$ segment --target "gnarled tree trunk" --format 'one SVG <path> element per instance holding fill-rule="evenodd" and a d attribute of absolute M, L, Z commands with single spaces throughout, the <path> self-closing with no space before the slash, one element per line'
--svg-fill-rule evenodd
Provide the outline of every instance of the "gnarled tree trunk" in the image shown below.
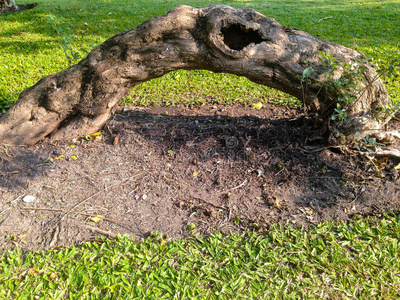
<path fill-rule="evenodd" d="M 341 111 L 347 115 L 330 122 L 330 130 L 346 135 L 362 130 L 380 129 L 388 120 L 380 108 L 391 104 L 382 81 L 373 68 L 362 60 L 362 56 L 354 50 L 319 39 L 307 33 L 282 26 L 275 21 L 249 8 L 237 9 L 221 5 L 213 5 L 202 9 L 185 6 L 176 7 L 163 16 L 151 18 L 137 28 L 117 34 L 90 52 L 87 58 L 60 73 L 49 75 L 21 93 L 17 102 L 0 120 L 0 142 L 11 144 L 33 144 L 48 136 L 54 139 L 62 139 L 91 133 L 99 129 L 111 115 L 119 100 L 128 94 L 132 87 L 177 69 L 202 69 L 244 76 L 257 83 L 278 89 L 302 99 L 313 111 L 330 120 L 340 102 Z M 343 92 L 343 84 L 348 78 L 350 69 L 358 70 L 361 75 L 357 79 L 357 88 L 347 88 L 353 99 L 350 105 L 338 101 Z"/>
<path fill-rule="evenodd" d="M 16 5 L 14 0 L 0 0 L 0 12 L 9 11 L 11 11 L 18 10 L 18 6 Z"/>

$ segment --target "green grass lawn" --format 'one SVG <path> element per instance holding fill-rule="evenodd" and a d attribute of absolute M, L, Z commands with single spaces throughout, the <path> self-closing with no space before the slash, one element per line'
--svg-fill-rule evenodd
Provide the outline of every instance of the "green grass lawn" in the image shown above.
<path fill-rule="evenodd" d="M 150 17 L 166 13 L 170 9 L 180 4 L 187 4 L 198 7 L 202 7 L 217 3 L 239 7 L 250 6 L 284 25 L 306 31 L 325 39 L 358 49 L 377 61 L 382 60 L 382 65 L 395 57 L 394 53 L 399 51 L 400 29 L 400 0 L 384 1 L 312 0 L 238 1 L 194 1 L 151 0 L 145 1 L 109 0 L 63 1 L 37 0 L 38 6 L 33 10 L 0 16 L 0 109 L 6 109 L 15 101 L 22 90 L 32 85 L 44 76 L 64 69 L 69 66 L 60 44 L 60 38 L 50 25 L 47 16 L 62 20 L 57 25 L 69 27 L 62 33 L 61 40 L 65 35 L 76 37 L 75 41 L 71 44 L 74 50 L 84 56 L 95 46 L 121 31 L 135 27 Z M 189 104 L 201 104 L 205 103 L 228 104 L 233 102 L 246 104 L 260 101 L 267 101 L 299 105 L 299 101 L 278 91 L 252 83 L 244 78 L 223 74 L 214 74 L 204 71 L 177 71 L 138 86 L 132 92 L 127 101 L 138 105 L 161 104 L 169 105 L 178 103 Z M 399 71 L 392 71 L 386 80 L 388 88 L 393 99 L 398 99 L 400 86 Z M 20 0 L 19 3 L 30 3 L 32 0 Z"/>
<path fill-rule="evenodd" d="M 207 238 L 193 236 L 180 241 L 166 241 L 160 233 L 142 242 L 132 241 L 126 237 L 113 241 L 103 240 L 86 244 L 82 246 L 43 252 L 33 252 L 23 255 L 17 251 L 0 254 L 0 299 L 400 299 L 400 262 L 399 258 L 400 216 L 380 218 L 363 219 L 345 224 L 334 225 L 329 222 L 310 229 L 272 227 L 269 231 L 262 234 L 249 233 L 241 236 L 215 234 Z"/>
<path fill-rule="evenodd" d="M 23 254 L 17 250 L 0 254 L 0 299 L 7 299 L 227 299 L 400 299 L 400 272 L 399 251 L 400 217 L 363 219 L 346 224 L 333 225 L 329 222 L 307 230 L 296 228 L 274 228 L 264 233 L 251 233 L 241 236 L 216 234 L 210 238 L 194 237 L 178 241 L 167 241 L 158 236 L 142 242 L 134 242 L 125 237 L 115 241 L 101 241 L 65 249 Z M 135 27 L 150 17 L 166 13 L 169 9 L 181 4 L 203 7 L 216 2 L 237 7 L 250 6 L 284 25 L 306 31 L 325 39 L 358 49 L 387 70 L 385 80 L 393 100 L 398 102 L 400 97 L 400 73 L 398 69 L 390 70 L 390 64 L 400 57 L 400 0 L 373 1 L 323 0 L 220 1 L 122 0 L 71 1 L 59 0 L 20 0 L 16 3 L 38 2 L 38 6 L 33 10 L 0 16 L 0 109 L 5 110 L 12 105 L 22 90 L 32 85 L 45 75 L 63 70 L 69 66 L 59 40 L 65 36 L 76 37 L 71 47 L 83 56 L 92 48 L 118 32 Z M 299 105 L 299 101 L 280 92 L 250 82 L 246 79 L 230 75 L 198 71 L 178 71 L 136 87 L 126 101 L 141 105 L 160 104 L 166 105 L 215 103 L 219 104 L 240 103 L 245 104 L 262 101 Z M 69 27 L 60 37 L 47 21 L 49 16 L 59 20 L 58 26 Z"/>

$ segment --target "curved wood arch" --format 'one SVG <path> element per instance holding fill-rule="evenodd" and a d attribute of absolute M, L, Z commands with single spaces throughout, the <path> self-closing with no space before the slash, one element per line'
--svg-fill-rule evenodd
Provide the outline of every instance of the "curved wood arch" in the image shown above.
<path fill-rule="evenodd" d="M 201 69 L 244 76 L 257 83 L 281 90 L 303 100 L 311 110 L 330 120 L 341 91 L 330 84 L 328 89 L 326 72 L 332 72 L 335 79 L 343 77 L 343 67 L 332 68 L 323 62 L 320 53 L 330 53 L 341 62 L 358 68 L 363 75 L 354 91 L 357 100 L 347 107 L 345 122 L 330 122 L 330 132 L 347 135 L 356 131 L 378 129 L 389 120 L 381 111 L 381 107 L 391 104 L 384 85 L 373 68 L 362 60 L 362 56 L 354 50 L 319 39 L 310 34 L 282 26 L 275 21 L 249 8 L 237 9 L 222 5 L 214 5 L 201 9 L 185 6 L 179 6 L 171 10 L 165 15 L 152 18 L 134 29 L 117 34 L 90 52 L 88 56 L 77 64 L 61 72 L 47 76 L 21 93 L 17 102 L 0 120 L 0 142 L 10 144 L 33 144 L 48 136 L 54 139 L 62 139 L 84 135 L 98 130 L 109 118 L 121 98 L 127 95 L 134 86 L 178 69 Z M 313 71 L 303 80 L 307 69 Z"/>

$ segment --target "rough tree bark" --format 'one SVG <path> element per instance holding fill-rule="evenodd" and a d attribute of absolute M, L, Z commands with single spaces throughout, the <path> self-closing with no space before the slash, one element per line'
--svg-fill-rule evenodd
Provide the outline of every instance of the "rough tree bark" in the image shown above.
<path fill-rule="evenodd" d="M 214 5 L 201 9 L 185 6 L 176 7 L 163 16 L 151 18 L 136 28 L 116 35 L 91 51 L 87 58 L 60 73 L 49 75 L 21 93 L 17 102 L 0 120 L 0 142 L 11 144 L 33 144 L 48 136 L 55 140 L 84 135 L 98 130 L 111 115 L 120 99 L 128 94 L 132 87 L 177 69 L 202 69 L 244 76 L 257 83 L 281 90 L 302 99 L 310 109 L 330 121 L 343 90 L 331 82 L 345 82 L 349 69 L 357 69 L 361 75 L 358 79 L 357 87 L 349 90 L 355 98 L 351 105 L 341 106 L 347 117 L 327 122 L 333 135 L 337 133 L 348 135 L 358 131 L 379 130 L 389 119 L 382 111 L 381 106 L 390 106 L 391 102 L 382 83 L 374 69 L 354 50 L 319 39 L 307 33 L 282 26 L 275 21 L 249 8 L 237 9 L 221 5 Z M 336 61 L 334 65 L 327 63 L 329 55 Z"/>
<path fill-rule="evenodd" d="M 0 0 L 0 12 L 7 11 L 11 11 L 18 10 L 18 6 L 16 5 L 14 0 Z"/>

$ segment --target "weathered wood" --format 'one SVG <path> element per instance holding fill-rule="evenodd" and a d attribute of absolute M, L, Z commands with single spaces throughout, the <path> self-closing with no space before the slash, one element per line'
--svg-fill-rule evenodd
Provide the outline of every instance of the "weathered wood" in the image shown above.
<path fill-rule="evenodd" d="M 0 0 L 0 12 L 5 12 L 18 10 L 18 6 L 16 5 L 15 0 Z"/>
<path fill-rule="evenodd" d="M 181 69 L 201 69 L 244 76 L 257 83 L 281 90 L 302 99 L 310 109 L 326 119 L 333 136 L 337 133 L 347 135 L 357 131 L 379 129 L 389 120 L 381 111 L 381 107 L 391 104 L 383 83 L 373 68 L 354 50 L 319 39 L 310 34 L 282 26 L 273 19 L 265 16 L 250 8 L 236 9 L 221 5 L 214 5 L 201 9 L 180 5 L 163 16 L 151 18 L 138 27 L 116 35 L 91 51 L 87 58 L 60 73 L 49 75 L 21 93 L 17 102 L 0 120 L 0 142 L 11 144 L 33 144 L 48 136 L 55 140 L 79 136 L 97 131 L 112 114 L 119 100 L 128 94 L 133 87 L 145 81 L 162 76 L 171 71 Z M 345 64 L 361 72 L 357 88 L 350 90 L 356 100 L 346 108 L 346 120 L 330 121 L 342 92 L 331 83 L 332 79 L 345 78 Z M 331 53 L 338 62 L 334 67 L 324 62 L 322 56 Z M 306 69 L 314 71 L 301 81 Z M 328 72 L 333 74 L 329 79 Z"/>

